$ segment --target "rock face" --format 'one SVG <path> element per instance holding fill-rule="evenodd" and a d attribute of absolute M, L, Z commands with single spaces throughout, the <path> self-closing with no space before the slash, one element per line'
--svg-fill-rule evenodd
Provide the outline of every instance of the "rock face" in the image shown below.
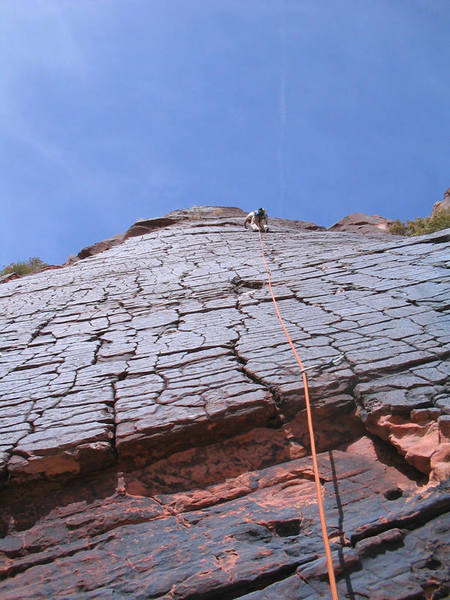
<path fill-rule="evenodd" d="M 0 445 L 3 480 L 0 515 L 1 599 L 46 598 L 117 598 L 285 600 L 327 598 L 329 593 L 312 472 L 301 378 L 271 304 L 257 235 L 242 228 L 242 212 L 230 214 L 197 207 L 166 216 L 171 222 L 144 221 L 147 228 L 106 251 L 66 267 L 5 283 L 1 288 Z M 450 592 L 448 571 L 450 416 L 448 378 L 449 332 L 449 230 L 421 238 L 369 239 L 353 233 L 306 231 L 303 224 L 272 219 L 264 241 L 278 303 L 305 367 L 320 365 L 309 376 L 324 501 L 340 598 L 402 599 L 445 598 Z"/>
<path fill-rule="evenodd" d="M 372 234 L 389 233 L 389 229 L 393 222 L 393 221 L 377 215 L 372 216 L 362 213 L 355 213 L 345 217 L 330 227 L 328 231 L 346 231 L 364 234 Z"/>

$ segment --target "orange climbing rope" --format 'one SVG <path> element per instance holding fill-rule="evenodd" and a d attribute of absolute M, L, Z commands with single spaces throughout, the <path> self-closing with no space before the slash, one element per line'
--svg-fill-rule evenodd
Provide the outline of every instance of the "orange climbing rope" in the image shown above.
<path fill-rule="evenodd" d="M 328 537 L 326 521 L 318 467 L 312 418 L 307 377 L 305 369 L 293 343 L 291 338 L 280 313 L 277 302 L 274 295 L 270 271 L 266 260 L 261 232 L 259 230 L 259 239 L 261 247 L 261 255 L 267 272 L 269 289 L 275 309 L 278 318 L 301 371 L 303 381 L 308 425 L 315 482 L 321 526 L 323 540 L 325 549 L 332 600 L 339 600 L 337 590 L 335 577 Z"/>

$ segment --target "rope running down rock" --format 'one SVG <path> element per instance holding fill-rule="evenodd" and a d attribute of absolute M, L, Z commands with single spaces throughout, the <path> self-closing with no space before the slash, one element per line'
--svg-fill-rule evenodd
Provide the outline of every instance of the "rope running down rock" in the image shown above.
<path fill-rule="evenodd" d="M 313 424 L 312 419 L 308 384 L 306 370 L 298 354 L 283 320 L 276 301 L 273 290 L 270 270 L 265 256 L 264 247 L 261 231 L 259 231 L 259 238 L 261 249 L 261 255 L 267 274 L 269 288 L 276 313 L 292 351 L 299 366 L 303 381 L 309 433 L 316 491 L 318 502 L 319 513 L 323 540 L 325 549 L 332 600 L 339 600 L 337 590 L 334 570 L 327 530 L 327 527 L 318 467 Z"/>

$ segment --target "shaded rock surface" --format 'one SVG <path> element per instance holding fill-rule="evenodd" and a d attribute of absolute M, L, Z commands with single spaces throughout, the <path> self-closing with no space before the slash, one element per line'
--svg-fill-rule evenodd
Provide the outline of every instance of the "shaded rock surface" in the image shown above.
<path fill-rule="evenodd" d="M 285 599 L 329 597 L 309 450 L 303 391 L 296 365 L 272 308 L 257 235 L 243 229 L 241 214 L 215 214 L 211 207 L 193 209 L 174 212 L 169 224 L 154 226 L 107 250 L 72 265 L 3 284 L 0 294 L 0 467 L 4 476 L 0 515 L 0 594 L 2 598 L 38 598 Z M 450 493 L 448 487 L 450 440 L 448 371 L 449 339 L 449 231 L 413 239 L 370 239 L 346 232 L 305 231 L 304 224 L 273 219 L 264 240 L 278 304 L 306 367 L 325 364 L 340 356 L 338 364 L 311 371 L 309 378 L 325 506 L 340 595 L 344 598 L 444 598 L 449 594 L 448 555 Z"/>

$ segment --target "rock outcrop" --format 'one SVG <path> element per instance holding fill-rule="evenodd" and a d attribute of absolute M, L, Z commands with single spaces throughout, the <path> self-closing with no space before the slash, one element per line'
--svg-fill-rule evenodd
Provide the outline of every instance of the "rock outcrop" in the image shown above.
<path fill-rule="evenodd" d="M 433 207 L 432 216 L 434 216 L 439 213 L 446 212 L 450 212 L 450 188 L 444 193 L 444 197 L 442 201 L 438 201 L 435 203 Z"/>
<path fill-rule="evenodd" d="M 5 283 L 9 281 L 20 278 L 20 275 L 14 272 L 10 273 L 7 273 L 3 275 L 0 276 L 0 283 Z"/>
<path fill-rule="evenodd" d="M 148 228 L 107 250 L 66 267 L 6 283 L 1 287 L 0 444 L 3 485 L 0 502 L 0 594 L 3 599 L 44 598 L 119 598 L 285 600 L 329 598 L 326 569 L 315 495 L 301 379 L 271 304 L 257 235 L 243 229 L 241 216 L 197 207 L 166 224 L 144 221 Z M 448 377 L 449 335 L 449 230 L 419 238 L 367 238 L 348 232 L 306 231 L 302 223 L 273 220 L 264 241 L 278 303 L 306 367 L 319 365 L 309 376 L 323 493 L 340 597 L 400 600 L 446 598 L 450 592 L 448 571 L 450 416 Z"/>
<path fill-rule="evenodd" d="M 84 259 L 95 255 L 110 249 L 119 244 L 124 240 L 124 234 L 118 234 L 112 237 L 93 244 L 84 248 L 78 253 L 77 258 L 80 259 Z M 74 257 L 70 256 L 66 262 L 66 264 L 72 264 L 75 262 Z"/>
<path fill-rule="evenodd" d="M 181 209 L 173 211 L 163 217 L 137 220 L 124 234 L 118 234 L 108 239 L 96 243 L 81 250 L 78 254 L 78 258 L 83 259 L 105 251 L 132 237 L 142 236 L 160 229 L 166 228 L 176 225 L 188 225 L 195 221 L 197 226 L 207 227 L 211 225 L 216 226 L 235 225 L 238 219 L 244 220 L 247 213 L 240 209 L 235 207 L 205 206 L 195 206 L 188 209 Z M 320 231 L 326 228 L 307 221 L 280 219 L 276 218 L 271 220 L 288 231 L 293 230 Z"/>
<path fill-rule="evenodd" d="M 329 226 L 329 231 L 345 231 L 363 234 L 372 234 L 389 233 L 390 226 L 393 224 L 393 221 L 377 215 L 369 215 L 362 213 L 355 213 L 345 217 L 330 227 Z"/>

